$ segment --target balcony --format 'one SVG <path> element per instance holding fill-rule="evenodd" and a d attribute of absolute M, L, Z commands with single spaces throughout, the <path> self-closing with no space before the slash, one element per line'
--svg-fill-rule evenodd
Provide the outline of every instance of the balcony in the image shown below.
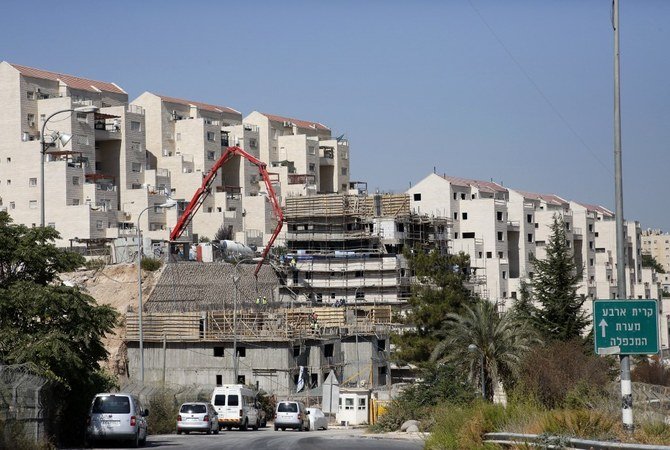
<path fill-rule="evenodd" d="M 96 112 L 94 115 L 94 121 L 95 137 L 96 141 L 120 140 L 122 139 L 121 132 L 121 123 L 120 116 Z"/>
<path fill-rule="evenodd" d="M 315 183 L 315 174 L 288 174 L 288 184 L 291 185 L 307 185 L 305 184 L 314 185 Z"/>

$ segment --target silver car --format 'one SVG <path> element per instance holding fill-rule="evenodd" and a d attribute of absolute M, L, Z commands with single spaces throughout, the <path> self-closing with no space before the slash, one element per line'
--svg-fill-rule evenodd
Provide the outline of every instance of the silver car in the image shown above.
<path fill-rule="evenodd" d="M 147 437 L 147 417 L 149 413 L 148 409 L 143 409 L 137 397 L 126 393 L 102 393 L 96 395 L 93 399 L 87 420 L 86 438 L 89 444 L 96 441 L 125 440 L 130 442 L 133 447 L 145 445 Z"/>
<path fill-rule="evenodd" d="M 187 434 L 192 431 L 196 431 L 218 434 L 219 430 L 218 415 L 213 405 L 203 402 L 189 402 L 181 405 L 177 418 L 176 429 L 179 435 L 183 432 Z"/>
<path fill-rule="evenodd" d="M 302 402 L 286 400 L 278 402 L 276 408 L 274 427 L 275 432 L 280 428 L 283 432 L 287 428 L 292 428 L 301 431 L 310 429 L 310 423 L 308 417 L 309 413 Z"/>
<path fill-rule="evenodd" d="M 308 415 L 309 419 L 310 427 L 311 430 L 317 430 L 321 429 L 328 430 L 328 419 L 320 408 L 307 408 Z"/>

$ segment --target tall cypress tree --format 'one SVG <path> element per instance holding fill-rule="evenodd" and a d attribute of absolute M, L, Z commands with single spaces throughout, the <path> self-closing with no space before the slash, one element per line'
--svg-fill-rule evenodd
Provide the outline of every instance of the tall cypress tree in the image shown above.
<path fill-rule="evenodd" d="M 555 215 L 551 227 L 551 234 L 546 246 L 546 257 L 541 260 L 534 257 L 531 259 L 535 269 L 535 273 L 529 284 L 528 297 L 521 300 L 517 306 L 517 311 L 521 316 L 525 316 L 538 330 L 543 338 L 564 341 L 581 338 L 583 332 L 589 323 L 589 319 L 582 308 L 586 300 L 585 296 L 576 294 L 581 278 L 581 269 L 575 263 L 572 251 L 567 242 L 565 225 L 562 215 Z"/>

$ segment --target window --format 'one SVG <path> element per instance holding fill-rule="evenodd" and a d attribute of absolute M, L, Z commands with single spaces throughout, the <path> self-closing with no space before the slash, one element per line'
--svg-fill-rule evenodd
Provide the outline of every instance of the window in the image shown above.
<path fill-rule="evenodd" d="M 315 147 L 313 146 L 309 146 L 308 149 L 308 154 L 311 155 L 315 155 Z"/>
<path fill-rule="evenodd" d="M 475 237 L 475 232 L 463 232 L 462 235 L 463 239 L 474 239 Z"/>
<path fill-rule="evenodd" d="M 249 144 L 250 148 L 254 148 L 253 149 L 257 148 L 257 140 L 254 138 L 249 138 Z"/>
<path fill-rule="evenodd" d="M 213 151 L 208 151 L 207 154 L 207 159 L 210 160 L 214 160 L 215 158 L 215 152 Z"/>
<path fill-rule="evenodd" d="M 456 200 L 457 198 L 457 194 L 455 191 L 453 194 L 453 199 Z"/>
<path fill-rule="evenodd" d="M 593 241 L 589 241 L 589 249 L 593 249 L 594 247 Z"/>
<path fill-rule="evenodd" d="M 503 259 L 504 257 L 504 253 L 502 252 L 498 252 L 498 257 L 499 259 Z"/>
<path fill-rule="evenodd" d="M 417 193 L 413 194 L 413 200 L 416 201 L 421 201 L 421 193 Z"/>
<path fill-rule="evenodd" d="M 359 398 L 358 409 L 359 410 L 365 410 L 366 408 L 366 398 Z"/>
<path fill-rule="evenodd" d="M 7 179 L 6 183 L 7 185 L 11 185 L 11 179 Z"/>
<path fill-rule="evenodd" d="M 37 209 L 37 202 L 36 200 L 32 200 L 30 201 L 29 202 L 29 208 L 32 209 Z"/>
<path fill-rule="evenodd" d="M 80 203 L 80 199 L 73 199 L 72 201 L 72 205 L 75 206 L 79 205 Z"/>
<path fill-rule="evenodd" d="M 309 170 L 310 172 L 314 172 L 315 170 L 315 164 L 313 163 L 309 163 Z"/>
<path fill-rule="evenodd" d="M 88 123 L 88 113 L 78 112 L 76 115 L 77 121 L 81 123 Z"/>
<path fill-rule="evenodd" d="M 465 193 L 461 193 L 461 199 L 464 200 L 465 200 L 466 196 L 466 195 Z"/>
<path fill-rule="evenodd" d="M 27 99 L 32 100 L 36 99 L 35 98 L 35 92 L 33 91 L 27 91 L 26 94 Z"/>
<path fill-rule="evenodd" d="M 353 410 L 354 408 L 354 399 L 352 398 L 345 398 L 345 410 Z"/>
<path fill-rule="evenodd" d="M 208 132 L 207 131 L 206 136 L 207 141 L 213 142 L 215 139 L 215 133 L 213 132 Z"/>
<path fill-rule="evenodd" d="M 223 384 L 222 381 L 222 375 L 216 375 L 216 386 L 220 386 Z M 217 395 L 216 398 L 223 397 L 225 398 L 225 396 L 221 396 Z"/>
<path fill-rule="evenodd" d="M 497 240 L 499 241 L 503 241 L 503 232 L 499 231 L 498 233 L 497 231 Z"/>
<path fill-rule="evenodd" d="M 506 271 L 502 271 L 502 279 L 507 279 L 507 273 Z"/>
<path fill-rule="evenodd" d="M 468 214 L 467 212 L 463 212 L 462 214 L 462 218 L 463 220 L 467 220 L 468 218 Z"/>
<path fill-rule="evenodd" d="M 386 350 L 386 340 L 384 339 L 378 339 L 377 344 L 377 350 L 378 352 L 382 352 Z"/>
<path fill-rule="evenodd" d="M 502 221 L 503 219 L 503 212 L 501 211 L 497 211 L 496 214 L 496 218 L 498 221 Z"/>
<path fill-rule="evenodd" d="M 131 163 L 131 171 L 134 172 L 138 173 L 141 172 L 141 163 L 138 163 L 135 162 Z"/>
<path fill-rule="evenodd" d="M 137 132 L 141 131 L 141 122 L 137 121 L 131 121 L 130 126 L 131 131 L 137 131 Z"/>
<path fill-rule="evenodd" d="M 30 178 L 29 181 L 29 186 L 32 187 L 36 187 L 37 185 L 37 178 Z"/>
<path fill-rule="evenodd" d="M 589 259 L 589 264 L 591 267 L 594 266 L 594 259 L 592 258 Z"/>
<path fill-rule="evenodd" d="M 100 230 L 104 229 L 104 225 L 102 220 L 97 220 L 96 225 L 96 229 L 99 230 Z"/>
<path fill-rule="evenodd" d="M 342 167 L 344 168 L 341 168 L 341 174 L 342 176 L 346 176 L 348 172 L 348 169 L 346 167 Z"/>
<path fill-rule="evenodd" d="M 491 257 L 492 259 L 492 252 L 488 251 L 487 253 L 486 251 L 486 258 L 490 259 Z"/>
<path fill-rule="evenodd" d="M 592 232 L 593 230 L 593 224 L 589 224 L 588 227 L 589 232 Z"/>
<path fill-rule="evenodd" d="M 533 234 L 531 233 L 530 232 L 527 236 L 527 241 L 530 243 L 534 242 L 533 241 Z"/>
<path fill-rule="evenodd" d="M 460 233 L 456 232 L 454 234 L 454 239 L 458 239 L 459 238 L 459 234 Z"/>
<path fill-rule="evenodd" d="M 458 213 L 456 212 L 453 213 L 454 219 L 454 220 L 458 220 Z"/>
<path fill-rule="evenodd" d="M 532 223 L 533 219 L 533 218 L 532 214 L 527 214 L 526 218 L 527 222 L 528 223 Z"/>
<path fill-rule="evenodd" d="M 181 133 L 176 133 L 176 139 L 177 141 L 181 141 Z"/>
<path fill-rule="evenodd" d="M 72 184 L 75 185 L 79 185 L 79 177 L 77 176 L 73 176 L 72 179 Z"/>
<path fill-rule="evenodd" d="M 238 346 L 237 349 L 237 353 L 238 357 L 246 357 L 246 348 L 241 346 Z"/>
<path fill-rule="evenodd" d="M 7 163 L 11 163 L 11 157 L 7 157 L 6 160 Z"/>
<path fill-rule="evenodd" d="M 77 143 L 81 145 L 89 145 L 89 139 L 88 135 L 77 135 Z"/>
<path fill-rule="evenodd" d="M 136 151 L 141 151 L 141 142 L 136 141 L 132 141 L 130 146 L 131 150 Z"/>
<path fill-rule="evenodd" d="M 324 347 L 324 357 L 329 358 L 329 357 L 333 357 L 334 353 L 334 344 L 330 343 L 332 344 L 325 344 Z"/>
<path fill-rule="evenodd" d="M 213 349 L 213 356 L 216 357 L 223 357 L 224 355 L 224 347 L 222 346 L 214 346 Z"/>

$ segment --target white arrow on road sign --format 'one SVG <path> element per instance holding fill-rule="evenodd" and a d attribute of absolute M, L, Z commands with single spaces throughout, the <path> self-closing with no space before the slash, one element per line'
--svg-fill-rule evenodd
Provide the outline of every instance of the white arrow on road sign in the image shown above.
<path fill-rule="evenodd" d="M 608 325 L 604 318 L 603 318 L 599 324 L 599 325 L 601 328 L 601 337 L 603 337 L 603 339 L 606 335 L 606 328 Z"/>

